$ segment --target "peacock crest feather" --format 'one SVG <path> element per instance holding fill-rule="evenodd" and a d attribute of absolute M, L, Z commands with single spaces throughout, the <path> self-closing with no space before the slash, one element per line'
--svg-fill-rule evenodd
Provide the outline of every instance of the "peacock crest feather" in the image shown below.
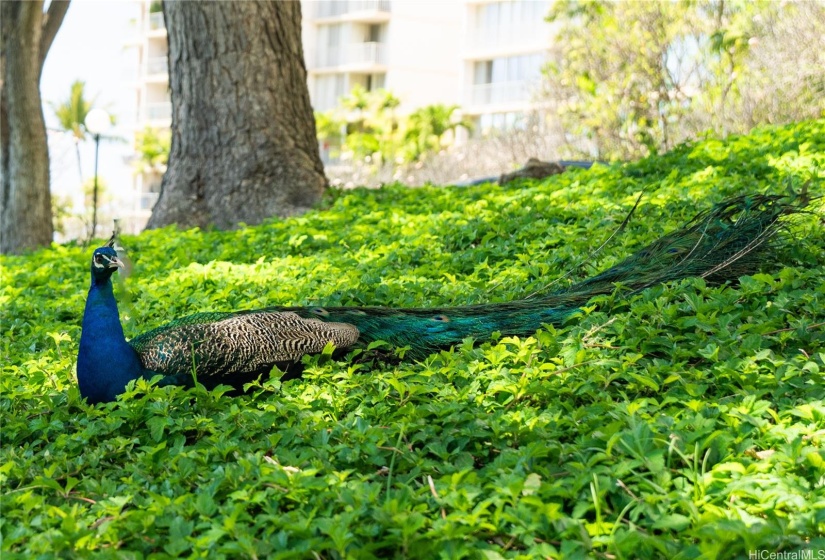
<path fill-rule="evenodd" d="M 223 384 L 239 387 L 278 366 L 298 363 L 303 355 L 320 353 L 329 342 L 341 350 L 382 340 L 394 347 L 408 347 L 407 357 L 419 359 L 470 337 L 484 341 L 495 331 L 507 336 L 529 336 L 545 324 L 559 324 L 594 297 L 612 293 L 619 284 L 630 294 L 660 283 L 690 277 L 705 277 L 709 282 L 722 283 L 756 271 L 765 258 L 769 243 L 781 226 L 782 216 L 801 211 L 806 202 L 803 197 L 789 198 L 769 194 L 733 197 L 698 215 L 679 230 L 659 238 L 615 266 L 569 287 L 511 302 L 440 308 L 332 307 L 270 307 L 256 310 L 200 313 L 180 318 L 125 342 L 110 281 L 113 272 L 124 265 L 114 249 L 115 239 L 93 252 L 92 281 L 85 310 L 78 361 L 78 380 L 82 394 L 92 402 L 113 400 L 131 379 L 163 375 L 166 383 L 191 384 L 193 362 L 199 380 L 208 387 Z"/>

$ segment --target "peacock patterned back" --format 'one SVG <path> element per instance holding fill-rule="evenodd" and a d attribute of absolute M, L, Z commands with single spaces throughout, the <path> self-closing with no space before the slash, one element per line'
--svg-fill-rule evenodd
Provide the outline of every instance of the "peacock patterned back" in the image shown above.
<path fill-rule="evenodd" d="M 133 339 L 130 343 L 138 352 L 144 369 L 170 375 L 192 374 L 193 362 L 198 376 L 212 377 L 259 371 L 280 362 L 299 361 L 303 355 L 321 352 L 330 341 L 338 348 L 350 347 L 359 339 L 359 329 L 353 325 L 345 323 L 325 322 L 314 319 L 305 319 L 292 312 L 257 311 L 244 313 L 202 313 L 183 318 Z"/>

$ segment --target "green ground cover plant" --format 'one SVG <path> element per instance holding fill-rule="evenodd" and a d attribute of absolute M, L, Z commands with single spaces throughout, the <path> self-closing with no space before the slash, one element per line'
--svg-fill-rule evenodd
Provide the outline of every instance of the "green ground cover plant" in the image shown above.
<path fill-rule="evenodd" d="M 92 250 L 58 245 L 23 257 L 2 257 L 2 331 L 0 513 L 3 558 L 557 558 L 733 558 L 756 550 L 785 551 L 825 548 L 825 241 L 822 200 L 812 203 L 818 214 L 796 216 L 762 272 L 722 287 L 694 279 L 654 287 L 627 298 L 619 293 L 597 299 L 565 324 L 540 330 L 532 337 L 466 343 L 423 360 L 397 365 L 308 357 L 303 380 L 264 379 L 246 396 L 233 398 L 200 389 L 158 388 L 141 381 L 118 402 L 90 407 L 81 399 L 73 376 Z M 300 217 L 227 232 L 164 229 L 122 238 L 135 265 L 131 278 L 115 286 L 127 338 L 189 313 L 280 305 L 337 305 L 444 306 L 522 298 L 559 278 L 559 286 L 607 267 L 726 196 L 807 187 L 813 196 L 825 195 L 825 121 L 819 120 L 721 140 L 707 139 L 635 163 L 570 172 L 543 181 L 455 188 L 357 190 L 330 195 L 326 208 Z M 642 189 L 646 194 L 627 229 L 594 258 L 586 258 L 621 223 Z"/>

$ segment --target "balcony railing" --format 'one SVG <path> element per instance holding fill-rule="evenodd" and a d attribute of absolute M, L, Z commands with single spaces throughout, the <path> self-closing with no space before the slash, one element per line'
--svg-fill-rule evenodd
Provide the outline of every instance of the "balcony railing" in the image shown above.
<path fill-rule="evenodd" d="M 330 48 L 323 50 L 317 52 L 314 58 L 315 64 L 315 68 L 326 68 L 339 66 L 362 65 L 387 65 L 386 44 L 375 42 L 367 42 L 365 43 L 356 43 L 337 48 Z"/>
<path fill-rule="evenodd" d="M 468 34 L 468 47 L 472 50 L 481 50 L 500 49 L 512 47 L 535 46 L 545 43 L 549 44 L 550 30 L 549 24 L 541 21 L 515 26 L 480 26 L 470 30 Z"/>
<path fill-rule="evenodd" d="M 365 12 L 390 12 L 390 0 L 321 0 L 315 4 L 314 18 L 318 19 L 336 17 L 354 13 Z"/>
<path fill-rule="evenodd" d="M 147 75 L 154 75 L 159 74 L 168 75 L 168 58 L 165 56 L 159 56 L 157 57 L 152 57 L 147 60 Z"/>
<path fill-rule="evenodd" d="M 152 31 L 158 30 L 165 29 L 165 24 L 163 14 L 162 12 L 153 12 L 149 14 L 148 23 L 149 21 L 149 30 Z"/>
<path fill-rule="evenodd" d="M 528 83 L 524 81 L 513 81 L 511 82 L 505 82 L 481 84 L 477 84 L 470 87 L 467 97 L 470 105 L 485 105 L 526 101 L 530 100 L 530 95 Z"/>
<path fill-rule="evenodd" d="M 171 120 L 172 106 L 171 102 L 157 102 L 155 103 L 147 103 L 146 108 L 146 119 L 150 121 Z"/>

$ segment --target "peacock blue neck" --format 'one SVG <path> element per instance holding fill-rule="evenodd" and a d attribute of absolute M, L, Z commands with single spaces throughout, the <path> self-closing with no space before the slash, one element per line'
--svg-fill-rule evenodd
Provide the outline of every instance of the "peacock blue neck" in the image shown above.
<path fill-rule="evenodd" d="M 81 394 L 91 403 L 113 401 L 118 394 L 123 392 L 128 382 L 141 376 L 143 369 L 138 356 L 132 347 L 126 342 L 121 324 L 110 278 L 101 278 L 95 275 L 93 270 L 91 286 L 88 295 L 82 325 L 82 330 L 77 365 L 77 376 Z"/>

